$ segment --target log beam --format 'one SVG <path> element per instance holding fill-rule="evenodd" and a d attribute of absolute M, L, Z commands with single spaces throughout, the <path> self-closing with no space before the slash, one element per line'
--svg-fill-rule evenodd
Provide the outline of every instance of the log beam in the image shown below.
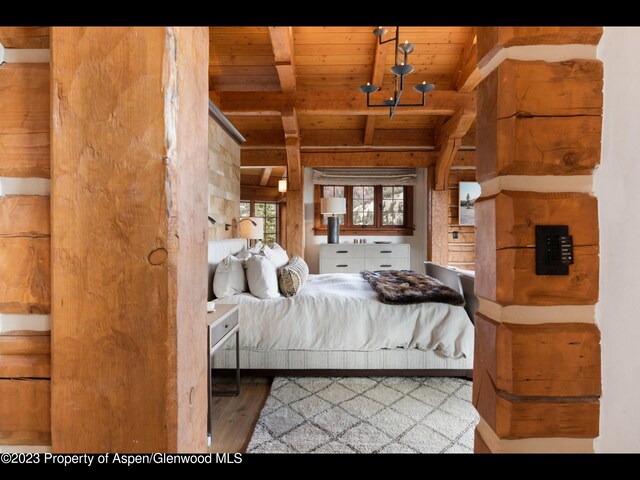
<path fill-rule="evenodd" d="M 280 81 L 281 88 L 283 92 L 294 92 L 296 88 L 295 59 L 294 50 L 294 44 L 292 32 L 292 27 L 268 27 L 273 49 L 275 64 Z"/>
<path fill-rule="evenodd" d="M 298 114 L 313 115 L 379 115 L 388 116 L 388 110 L 381 108 L 367 108 L 366 98 L 360 91 L 299 91 L 295 93 L 271 92 L 230 92 L 210 91 L 210 97 L 225 115 L 246 116 L 280 116 L 284 108 L 295 108 Z M 429 92 L 425 107 L 404 107 L 397 110 L 395 115 L 452 115 L 460 109 L 475 108 L 475 92 L 465 93 L 449 90 L 436 90 Z M 403 102 L 412 103 L 421 103 L 421 96 L 412 90 L 407 90 L 403 95 Z M 376 97 L 371 101 L 380 101 Z"/>
<path fill-rule="evenodd" d="M 477 65 L 477 39 L 475 31 L 470 38 L 470 42 L 465 49 L 459 65 L 456 70 L 456 74 L 454 80 L 454 84 L 458 92 L 471 92 L 476 88 L 482 79 L 481 72 Z"/>
<path fill-rule="evenodd" d="M 475 118 L 476 114 L 475 107 L 468 109 L 461 109 L 453 116 L 439 129 L 436 141 L 440 154 L 438 158 L 436 168 L 435 189 L 439 191 L 447 189 L 449 171 L 458 150 L 462 144 L 462 139 L 469 129 Z"/>
<path fill-rule="evenodd" d="M 386 53 L 384 49 L 384 45 L 380 45 L 378 38 L 375 38 L 374 55 L 371 84 L 380 86 L 383 80 L 386 57 Z M 374 140 L 375 127 L 376 117 L 373 115 L 368 115 L 366 119 L 363 141 L 364 145 L 372 145 Z"/>
<path fill-rule="evenodd" d="M 259 182 L 260 186 L 267 186 L 268 183 L 271 176 L 272 170 L 271 166 L 263 169 Z"/>

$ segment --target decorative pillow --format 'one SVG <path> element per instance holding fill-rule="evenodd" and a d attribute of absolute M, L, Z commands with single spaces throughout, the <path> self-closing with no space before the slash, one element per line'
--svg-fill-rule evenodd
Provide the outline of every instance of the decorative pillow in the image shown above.
<path fill-rule="evenodd" d="M 276 243 L 274 243 L 272 247 L 264 246 L 261 251 L 261 254 L 271 261 L 275 266 L 277 268 L 283 267 L 289 262 L 289 258 L 287 253 L 281 246 Z"/>
<path fill-rule="evenodd" d="M 278 282 L 280 290 L 284 296 L 288 297 L 296 295 L 301 289 L 308 277 L 309 269 L 305 261 L 300 256 L 294 256 L 286 266 L 277 269 Z"/>
<path fill-rule="evenodd" d="M 281 296 L 278 289 L 278 279 L 275 265 L 265 257 L 260 255 L 255 255 L 246 261 L 246 276 L 250 292 L 255 296 L 262 299 L 275 298 Z"/>
<path fill-rule="evenodd" d="M 261 241 L 257 241 L 255 245 L 252 247 L 248 249 L 248 251 L 249 253 L 254 255 L 259 254 L 264 246 L 262 242 Z"/>
<path fill-rule="evenodd" d="M 244 263 L 245 262 L 254 255 L 248 250 L 247 249 L 243 249 L 235 255 L 236 257 Z"/>
<path fill-rule="evenodd" d="M 232 255 L 229 255 L 219 263 L 216 269 L 213 281 L 213 292 L 217 298 L 223 298 L 248 291 L 247 282 L 243 265 L 243 261 Z"/>

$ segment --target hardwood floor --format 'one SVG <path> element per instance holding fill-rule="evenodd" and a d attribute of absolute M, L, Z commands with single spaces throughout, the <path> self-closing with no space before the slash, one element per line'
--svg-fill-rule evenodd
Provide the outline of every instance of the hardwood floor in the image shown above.
<path fill-rule="evenodd" d="M 241 453 L 245 452 L 262 409 L 270 391 L 272 381 L 270 377 L 247 376 L 241 379 L 241 388 L 239 396 L 214 396 L 212 403 L 212 432 L 213 440 L 209 451 L 220 453 Z M 215 380 L 214 389 L 233 388 L 235 384 L 235 378 L 219 378 Z"/>

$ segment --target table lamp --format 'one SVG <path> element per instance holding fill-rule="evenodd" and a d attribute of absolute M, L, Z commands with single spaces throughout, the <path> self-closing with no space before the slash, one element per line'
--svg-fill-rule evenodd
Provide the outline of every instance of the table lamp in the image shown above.
<path fill-rule="evenodd" d="M 339 243 L 339 219 L 338 215 L 342 214 L 346 214 L 346 198 L 338 198 L 328 197 L 321 199 L 321 214 L 329 215 L 327 220 L 328 220 L 327 242 L 330 244 L 335 244 Z"/>
<path fill-rule="evenodd" d="M 239 237 L 247 239 L 248 241 L 253 240 L 262 240 L 264 237 L 264 219 L 259 217 L 246 217 L 242 218 L 238 221 L 239 227 Z"/>

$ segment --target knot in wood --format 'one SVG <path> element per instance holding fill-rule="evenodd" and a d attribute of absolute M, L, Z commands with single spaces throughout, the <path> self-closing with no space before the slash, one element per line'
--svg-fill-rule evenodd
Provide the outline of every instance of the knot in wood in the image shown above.
<path fill-rule="evenodd" d="M 155 265 L 162 265 L 166 261 L 168 254 L 166 248 L 159 248 L 152 251 L 148 256 L 148 260 L 150 264 Z"/>

